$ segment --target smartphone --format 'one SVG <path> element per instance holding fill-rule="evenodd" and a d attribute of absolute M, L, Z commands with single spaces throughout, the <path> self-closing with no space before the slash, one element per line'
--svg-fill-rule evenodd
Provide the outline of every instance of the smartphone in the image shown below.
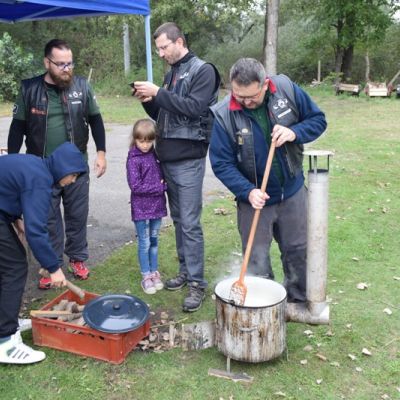
<path fill-rule="evenodd" d="M 134 96 L 136 92 L 135 84 L 136 83 L 133 82 L 129 83 L 129 86 L 133 89 L 132 92 L 132 96 Z"/>

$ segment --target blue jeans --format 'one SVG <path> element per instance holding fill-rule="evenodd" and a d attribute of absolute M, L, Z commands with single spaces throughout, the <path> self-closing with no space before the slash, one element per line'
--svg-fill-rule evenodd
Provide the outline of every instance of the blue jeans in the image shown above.
<path fill-rule="evenodd" d="M 156 219 L 134 221 L 135 226 L 138 240 L 138 257 L 141 270 L 142 274 L 145 274 L 157 271 L 158 269 L 158 236 L 161 225 L 161 218 Z"/>

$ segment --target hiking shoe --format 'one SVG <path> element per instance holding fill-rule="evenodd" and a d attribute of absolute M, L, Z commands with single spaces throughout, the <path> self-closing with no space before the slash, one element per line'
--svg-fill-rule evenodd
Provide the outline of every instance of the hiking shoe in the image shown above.
<path fill-rule="evenodd" d="M 156 292 L 156 288 L 153 282 L 152 278 L 152 274 L 148 273 L 143 275 L 143 279 L 141 283 L 141 286 L 143 290 L 146 294 L 155 294 Z"/>
<path fill-rule="evenodd" d="M 13 364 L 30 364 L 38 362 L 44 360 L 46 357 L 45 353 L 41 351 L 37 351 L 28 346 L 23 343 L 20 331 L 18 331 L 13 335 L 11 335 L 10 339 L 0 343 L 0 363 Z"/>
<path fill-rule="evenodd" d="M 33 329 L 32 328 L 32 323 L 31 319 L 27 319 L 19 318 L 18 317 L 19 331 L 22 332 Z"/>
<path fill-rule="evenodd" d="M 189 292 L 188 296 L 184 299 L 183 306 L 183 311 L 188 312 L 193 312 L 199 310 L 205 297 L 205 289 L 199 287 L 197 282 L 192 282 L 189 286 Z"/>
<path fill-rule="evenodd" d="M 151 278 L 155 288 L 158 292 L 158 290 L 162 290 L 164 286 L 163 282 L 161 281 L 161 277 L 159 272 L 158 271 L 154 271 L 156 272 L 151 273 Z"/>
<path fill-rule="evenodd" d="M 88 279 L 89 273 L 90 272 L 83 261 L 76 261 L 70 260 L 69 269 L 68 267 L 69 272 L 73 273 L 75 277 L 79 279 L 84 280 Z"/>
<path fill-rule="evenodd" d="M 42 290 L 46 290 L 51 289 L 51 278 L 49 277 L 41 277 L 39 281 L 38 288 Z"/>
<path fill-rule="evenodd" d="M 182 289 L 187 283 L 187 279 L 186 275 L 180 273 L 174 278 L 172 278 L 166 281 L 165 285 L 166 289 L 171 290 L 173 291 Z"/>

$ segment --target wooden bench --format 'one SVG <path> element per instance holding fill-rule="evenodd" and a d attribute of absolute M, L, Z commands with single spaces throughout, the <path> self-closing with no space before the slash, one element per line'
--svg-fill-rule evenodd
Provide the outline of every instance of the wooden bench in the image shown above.
<path fill-rule="evenodd" d="M 343 94 L 341 93 L 347 92 L 355 96 L 359 96 L 361 90 L 361 86 L 356 84 L 340 83 L 335 86 L 335 91 L 336 95 Z"/>
<path fill-rule="evenodd" d="M 390 97 L 391 94 L 389 89 L 385 82 L 380 83 L 368 82 L 365 88 L 365 92 L 367 96 L 372 97 Z"/>

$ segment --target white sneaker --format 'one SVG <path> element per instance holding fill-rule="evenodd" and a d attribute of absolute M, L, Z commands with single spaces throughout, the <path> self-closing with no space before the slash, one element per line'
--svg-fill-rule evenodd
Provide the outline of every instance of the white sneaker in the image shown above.
<path fill-rule="evenodd" d="M 18 318 L 19 330 L 21 332 L 22 332 L 33 329 L 32 328 L 32 323 L 31 319 L 26 319 Z"/>
<path fill-rule="evenodd" d="M 38 362 L 44 360 L 46 357 L 45 353 L 41 351 L 37 351 L 28 346 L 23 343 L 20 331 L 17 331 L 10 339 L 0 344 L 0 363 L 13 364 L 29 364 Z"/>

